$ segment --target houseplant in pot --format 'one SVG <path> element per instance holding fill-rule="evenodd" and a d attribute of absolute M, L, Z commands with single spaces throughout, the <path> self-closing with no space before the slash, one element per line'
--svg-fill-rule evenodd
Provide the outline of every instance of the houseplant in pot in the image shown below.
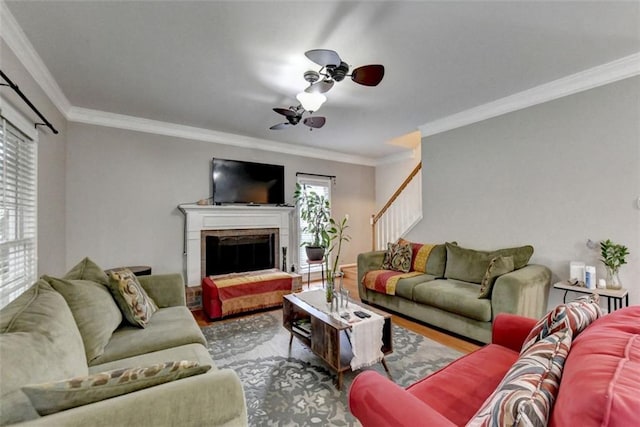
<path fill-rule="evenodd" d="M 329 236 L 326 231 L 329 225 L 330 213 L 330 204 L 328 198 L 313 191 L 306 191 L 306 187 L 296 182 L 296 188 L 294 194 L 294 200 L 299 207 L 300 217 L 306 224 L 302 231 L 311 235 L 311 240 L 302 243 L 305 247 L 308 260 L 313 261 L 322 260 L 328 245 Z"/>
<path fill-rule="evenodd" d="M 607 271 L 607 276 L 606 283 L 608 288 L 619 289 L 622 287 L 618 276 L 619 268 L 626 263 L 626 256 L 629 255 L 628 248 L 622 245 L 614 243 L 609 239 L 600 242 L 601 254 L 601 260 L 605 266 Z"/>
<path fill-rule="evenodd" d="M 329 224 L 326 231 L 328 237 L 325 261 L 327 273 L 326 300 L 329 304 L 333 297 L 335 286 L 335 279 L 343 273 L 338 271 L 339 265 L 339 261 L 343 243 L 350 242 L 350 237 L 344 232 L 348 227 L 347 223 L 348 219 L 348 214 L 340 221 L 335 221 L 333 217 L 329 219 Z"/>

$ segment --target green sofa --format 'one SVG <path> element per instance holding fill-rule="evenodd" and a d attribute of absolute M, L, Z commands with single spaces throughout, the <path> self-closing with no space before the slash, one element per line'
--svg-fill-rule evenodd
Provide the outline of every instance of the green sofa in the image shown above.
<path fill-rule="evenodd" d="M 531 246 L 490 251 L 478 251 L 459 247 L 454 243 L 432 245 L 427 259 L 423 261 L 423 271 L 415 272 L 416 260 L 421 244 L 405 242 L 413 246 L 410 277 L 398 279 L 393 296 L 380 289 L 368 289 L 363 282 L 367 273 L 376 274 L 388 272 L 382 268 L 386 251 L 375 251 L 359 254 L 357 258 L 359 295 L 362 301 L 486 344 L 491 341 L 492 322 L 499 313 L 510 313 L 535 318 L 541 318 L 546 311 L 551 278 L 551 271 L 543 265 L 526 264 L 534 250 Z M 480 297 L 480 284 L 489 273 L 489 264 L 498 256 L 508 256 L 510 262 L 516 260 L 509 272 L 492 277 L 492 286 L 485 297 Z"/>
<path fill-rule="evenodd" d="M 247 426 L 247 413 L 243 389 L 237 374 L 230 369 L 217 369 L 207 350 L 206 341 L 195 320 L 185 304 L 185 292 L 182 276 L 178 274 L 139 277 L 139 282 L 158 307 L 145 328 L 134 327 L 124 321 L 111 333 L 107 327 L 106 345 L 89 358 L 89 343 L 100 335 L 84 336 L 79 332 L 85 329 L 83 322 L 104 318 L 104 324 L 109 323 L 103 303 L 88 310 L 77 309 L 77 301 L 70 302 L 47 281 L 42 279 L 0 311 L 0 425 L 51 426 L 113 426 L 118 425 Z M 124 368 L 140 367 L 180 360 L 194 361 L 212 367 L 207 372 L 179 379 L 43 416 L 39 415 L 22 388 L 28 384 L 42 384 Z"/>

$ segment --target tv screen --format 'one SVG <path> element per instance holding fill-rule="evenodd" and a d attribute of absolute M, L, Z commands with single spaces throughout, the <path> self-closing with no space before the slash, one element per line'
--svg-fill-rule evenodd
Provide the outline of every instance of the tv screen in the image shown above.
<path fill-rule="evenodd" d="M 213 158 L 212 163 L 213 193 L 213 202 L 217 204 L 222 203 L 269 204 L 284 204 L 284 166 L 223 159 Z"/>

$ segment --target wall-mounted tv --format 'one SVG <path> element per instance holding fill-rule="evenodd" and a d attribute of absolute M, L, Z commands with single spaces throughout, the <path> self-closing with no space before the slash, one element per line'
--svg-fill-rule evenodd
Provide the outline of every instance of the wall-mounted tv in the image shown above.
<path fill-rule="evenodd" d="M 249 204 L 285 204 L 284 187 L 284 166 L 225 159 L 213 158 L 212 163 L 213 199 L 214 204 L 240 203 Z"/>

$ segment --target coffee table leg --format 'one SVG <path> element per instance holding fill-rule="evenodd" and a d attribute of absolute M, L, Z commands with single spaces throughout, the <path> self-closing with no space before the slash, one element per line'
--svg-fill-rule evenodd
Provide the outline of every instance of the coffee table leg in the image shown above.
<path fill-rule="evenodd" d="M 341 391 L 343 380 L 343 374 L 342 372 L 338 372 L 337 385 L 337 390 Z"/>
<path fill-rule="evenodd" d="M 384 356 L 381 361 L 382 364 L 389 378 L 390 379 L 392 380 L 391 374 L 385 359 L 384 360 Z"/>
<path fill-rule="evenodd" d="M 294 336 L 292 332 L 290 335 L 289 345 L 289 349 L 291 349 L 293 338 Z"/>

